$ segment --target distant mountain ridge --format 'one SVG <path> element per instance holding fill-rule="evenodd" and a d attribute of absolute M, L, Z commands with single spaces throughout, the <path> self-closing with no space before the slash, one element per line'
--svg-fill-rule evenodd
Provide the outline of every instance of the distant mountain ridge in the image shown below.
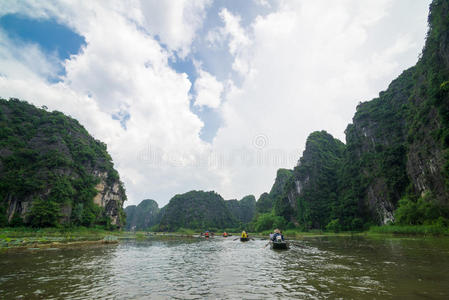
<path fill-rule="evenodd" d="M 136 230 L 147 230 L 151 228 L 156 230 L 165 231 L 175 231 L 182 228 L 195 229 L 200 231 L 205 230 L 233 228 L 238 228 L 246 226 L 253 218 L 255 211 L 255 207 L 256 201 L 253 195 L 246 196 L 239 201 L 235 200 L 225 200 L 218 194 L 212 191 L 207 192 L 203 191 L 192 191 L 182 194 L 176 195 L 171 199 L 167 205 L 160 209 L 154 200 L 144 200 L 137 206 L 133 205 L 126 207 L 125 211 L 127 215 L 127 223 L 126 228 Z"/>
<path fill-rule="evenodd" d="M 160 210 L 156 201 L 151 199 L 145 199 L 138 204 L 140 205 L 130 205 L 125 208 L 126 218 L 127 221 L 125 229 L 129 230 L 140 230 L 147 229 L 159 223 L 160 219 Z"/>
<path fill-rule="evenodd" d="M 306 142 L 305 150 L 293 170 L 283 169 L 278 170 L 274 183 L 269 193 L 263 193 L 254 205 L 253 220 L 247 224 L 251 211 L 240 215 L 245 206 L 235 200 L 225 201 L 218 194 L 195 191 L 175 196 L 165 208 L 160 225 L 162 230 L 175 230 L 182 227 L 190 228 L 221 227 L 244 222 L 249 227 L 260 231 L 280 227 L 299 227 L 303 229 L 340 230 L 360 230 L 376 224 L 381 225 L 392 223 L 407 225 L 449 224 L 449 0 L 435 0 L 430 4 L 429 28 L 424 49 L 416 65 L 404 71 L 376 98 L 358 105 L 351 124 L 346 127 L 346 145 L 325 131 L 317 131 L 310 134 Z"/>

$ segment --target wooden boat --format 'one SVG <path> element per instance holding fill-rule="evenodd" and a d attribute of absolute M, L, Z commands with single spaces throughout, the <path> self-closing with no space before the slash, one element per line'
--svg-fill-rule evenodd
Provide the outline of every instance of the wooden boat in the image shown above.
<path fill-rule="evenodd" d="M 240 241 L 243 242 L 249 241 L 249 237 L 240 237 Z"/>
<path fill-rule="evenodd" d="M 271 249 L 278 250 L 285 250 L 289 248 L 288 242 L 284 241 L 270 241 L 270 243 Z"/>

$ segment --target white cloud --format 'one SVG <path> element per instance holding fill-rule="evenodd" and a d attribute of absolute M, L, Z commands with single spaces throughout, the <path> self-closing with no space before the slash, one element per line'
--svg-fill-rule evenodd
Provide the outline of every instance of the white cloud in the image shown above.
<path fill-rule="evenodd" d="M 207 106 L 213 108 L 219 108 L 221 100 L 221 95 L 224 89 L 223 84 L 216 79 L 216 78 L 206 71 L 199 69 L 199 75 L 195 82 L 194 87 L 196 94 L 194 105 L 199 106 Z"/>
<path fill-rule="evenodd" d="M 246 60 L 241 59 L 241 56 L 245 53 L 241 53 L 246 49 L 246 47 L 250 46 L 251 41 L 244 30 L 240 24 L 241 20 L 240 16 L 236 16 L 231 13 L 226 9 L 222 9 L 219 15 L 222 19 L 225 25 L 222 30 L 222 35 L 230 40 L 228 44 L 230 54 L 235 56 L 235 59 L 232 68 L 236 71 L 244 75 L 248 73 L 250 68 Z"/>
<path fill-rule="evenodd" d="M 190 47 L 196 32 L 201 27 L 205 14 L 205 10 L 210 4 L 211 0 L 181 0 L 171 1 L 149 0 L 141 0 L 142 13 L 144 17 L 143 25 L 153 34 L 160 36 L 161 42 L 167 45 L 169 49 L 178 51 L 179 57 L 185 57 L 190 51 Z"/>
<path fill-rule="evenodd" d="M 31 63 L 29 68 L 26 64 L 30 60 L 11 60 L 12 52 L 17 50 L 10 43 L 4 48 L 9 50 L 8 55 L 3 55 L 0 65 L 5 76 L 1 77 L 0 88 L 3 97 L 17 97 L 25 99 L 37 105 L 46 105 L 51 109 L 58 109 L 78 119 L 96 137 L 107 143 L 110 152 L 125 184 L 132 202 L 137 202 L 146 197 L 151 196 L 167 201 L 171 194 L 184 191 L 192 179 L 191 174 L 179 172 L 179 167 L 190 163 L 195 156 L 207 150 L 208 145 L 198 137 L 203 124 L 200 119 L 190 111 L 190 100 L 188 92 L 191 85 L 186 75 L 177 73 L 167 65 L 169 54 L 154 38 L 138 28 L 138 24 L 109 6 L 93 5 L 78 10 L 79 15 L 72 15 L 73 5 L 49 12 L 35 3 L 31 13 L 36 13 L 41 9 L 50 17 L 55 14 L 66 23 L 73 24 L 78 32 L 86 38 L 86 45 L 78 55 L 73 56 L 65 62 L 66 74 L 62 82 L 56 84 L 48 83 L 36 69 L 38 65 Z M 155 147 L 164 153 L 157 161 L 162 167 L 156 168 L 153 161 L 148 161 L 138 155 L 150 147 Z M 120 112 L 129 114 L 126 131 L 121 128 L 119 121 L 112 119 L 111 115 Z M 36 52 L 34 46 L 20 49 L 29 56 Z M 45 56 L 38 53 L 41 61 L 46 62 Z M 13 73 L 16 67 L 21 67 L 23 71 Z M 212 177 L 208 176 L 202 181 L 207 181 Z M 31 76 L 22 77 L 23 73 Z M 202 182 L 200 175 L 197 181 Z"/>
<path fill-rule="evenodd" d="M 41 18 L 55 18 L 85 37 L 87 43 L 80 53 L 63 62 L 66 74 L 60 83 L 49 83 L 47 78 L 58 71 L 61 64 L 34 45 L 16 44 L 0 31 L 0 96 L 23 98 L 39 106 L 46 105 L 51 109 L 58 109 L 76 118 L 97 138 L 106 142 L 127 189 L 131 205 L 152 197 L 163 205 L 175 194 L 194 189 L 215 190 L 227 198 L 238 198 L 251 193 L 257 195 L 270 189 L 277 167 L 291 167 L 299 157 L 310 132 L 324 129 L 344 140 L 343 130 L 351 119 L 358 101 L 370 100 L 404 69 L 414 64 L 422 46 L 425 33 L 425 17 L 416 18 L 417 13 L 425 16 L 427 3 L 413 6 L 407 13 L 413 14 L 412 23 L 394 23 L 410 2 L 374 1 L 281 1 L 271 13 L 243 23 L 245 13 L 223 8 L 218 15 L 224 26 L 210 29 L 206 39 L 216 47 L 225 47 L 232 56 L 232 67 L 237 73 L 220 82 L 209 68 L 199 67 L 199 76 L 193 86 L 196 94 L 195 105 L 213 107 L 220 115 L 224 123 L 210 145 L 198 138 L 204 124 L 190 109 L 190 89 L 192 84 L 186 74 L 179 74 L 167 64 L 175 52 L 179 58 L 197 54 L 192 46 L 203 23 L 210 1 L 146 1 L 131 0 L 102 2 L 40 1 L 18 2 L 0 2 L 0 14 L 18 13 Z M 129 116 L 125 131 L 111 115 Z"/>
<path fill-rule="evenodd" d="M 54 78 L 62 69 L 61 63 L 57 59 L 56 55 L 45 55 L 37 45 L 28 44 L 15 40 L 11 40 L 4 31 L 0 27 L 0 57 L 1 65 L 0 72 L 3 76 L 14 77 L 21 77 L 24 79 L 30 79 L 42 77 L 47 78 Z"/>
<path fill-rule="evenodd" d="M 299 158 L 308 135 L 314 130 L 326 130 L 344 142 L 344 130 L 351 119 L 358 101 L 370 100 L 404 69 L 416 62 L 412 60 L 405 66 L 397 63 L 397 58 L 408 51 L 419 53 L 423 40 L 416 44 L 405 38 L 400 38 L 389 45 L 379 44 L 368 48 L 371 33 L 388 14 L 391 5 L 390 1 L 364 1 L 360 2 L 336 1 L 283 1 L 276 12 L 257 18 L 246 30 L 238 27 L 239 22 L 226 11 L 222 11 L 225 32 L 238 32 L 228 42 L 229 49 L 234 56 L 234 64 L 245 66 L 249 68 L 240 86 L 232 93 L 228 93 L 222 106 L 222 114 L 225 126 L 219 130 L 214 140 L 214 149 L 229 151 L 239 145 L 261 155 L 273 153 L 281 158 L 293 153 Z M 252 191 L 256 194 L 269 190 L 278 167 L 293 167 L 292 158 L 275 165 L 266 160 L 260 165 L 238 165 L 223 170 L 228 182 L 222 186 L 224 197 L 238 197 Z M 263 149 L 250 148 L 253 141 L 260 136 L 268 141 Z M 405 35 L 409 29 L 404 26 L 394 35 L 385 30 L 384 35 L 390 36 Z M 423 24 L 420 38 L 424 37 L 425 28 Z M 243 32 L 252 39 L 241 38 Z"/>

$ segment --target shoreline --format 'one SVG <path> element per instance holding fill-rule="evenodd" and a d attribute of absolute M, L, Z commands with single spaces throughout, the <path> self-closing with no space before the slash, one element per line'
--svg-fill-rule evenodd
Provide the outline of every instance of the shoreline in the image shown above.
<path fill-rule="evenodd" d="M 31 250 L 54 249 L 99 245 L 119 244 L 121 240 L 131 240 L 142 241 L 150 239 L 167 239 L 165 240 L 184 238 L 202 238 L 199 232 L 160 232 L 153 232 L 139 231 L 135 232 L 125 231 L 108 231 L 100 229 L 79 228 L 71 229 L 64 229 L 50 228 L 44 229 L 14 228 L 0 228 L 0 253 L 7 252 L 13 250 Z M 354 232 L 341 232 L 337 233 L 317 231 L 305 232 L 286 230 L 283 234 L 287 240 L 299 240 L 308 238 L 331 237 L 389 237 L 402 238 L 406 237 L 425 238 L 449 238 L 447 234 L 440 234 L 416 232 L 409 233 L 405 232 L 372 231 Z M 253 233 L 249 232 L 249 237 L 260 239 L 268 239 L 268 232 Z M 241 233 L 230 233 L 229 239 L 234 239 L 239 237 Z M 221 234 L 218 233 L 213 237 L 222 238 Z"/>

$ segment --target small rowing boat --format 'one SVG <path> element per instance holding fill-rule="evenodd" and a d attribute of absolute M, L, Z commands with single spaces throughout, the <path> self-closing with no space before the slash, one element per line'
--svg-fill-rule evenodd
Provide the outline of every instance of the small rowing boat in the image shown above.
<path fill-rule="evenodd" d="M 270 241 L 270 243 L 271 249 L 278 250 L 285 250 L 289 248 L 288 242 L 284 241 Z"/>
<path fill-rule="evenodd" d="M 243 242 L 249 241 L 249 238 L 247 237 L 240 237 L 240 241 Z"/>

